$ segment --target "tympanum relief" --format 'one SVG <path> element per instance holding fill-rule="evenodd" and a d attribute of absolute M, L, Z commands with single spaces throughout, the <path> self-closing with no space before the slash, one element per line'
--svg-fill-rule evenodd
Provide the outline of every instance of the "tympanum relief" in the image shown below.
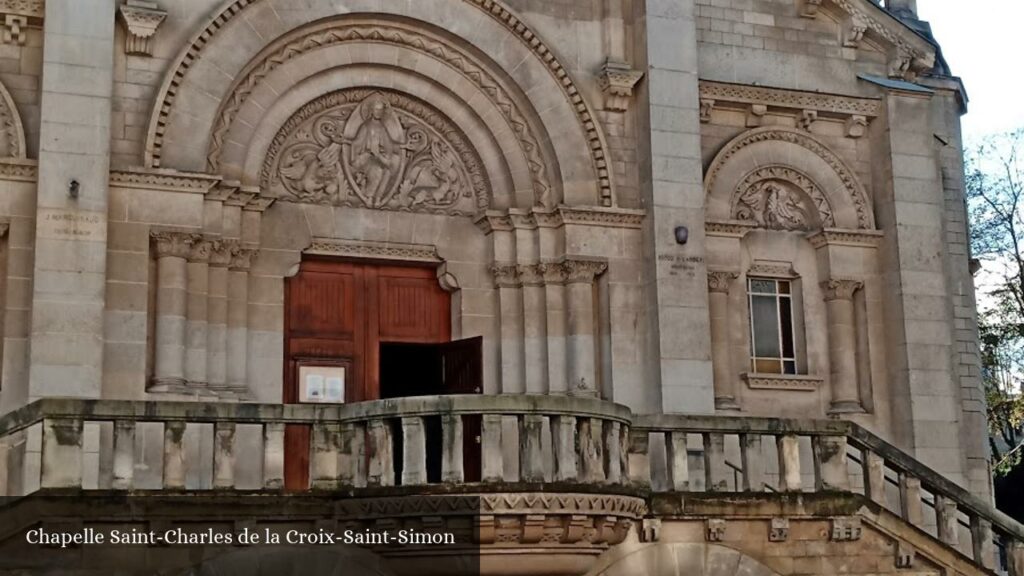
<path fill-rule="evenodd" d="M 777 166 L 755 170 L 742 179 L 735 193 L 732 217 L 737 220 L 751 222 L 759 227 L 777 230 L 799 230 L 806 231 L 835 226 L 832 209 L 824 195 L 810 179 L 795 169 Z"/>
<path fill-rule="evenodd" d="M 465 137 L 450 121 L 429 105 L 404 94 L 384 90 L 352 89 L 328 94 L 302 108 L 287 122 L 272 142 L 262 174 L 263 188 L 284 201 L 461 215 L 472 215 L 486 209 L 489 202 L 488 181 L 479 158 Z"/>

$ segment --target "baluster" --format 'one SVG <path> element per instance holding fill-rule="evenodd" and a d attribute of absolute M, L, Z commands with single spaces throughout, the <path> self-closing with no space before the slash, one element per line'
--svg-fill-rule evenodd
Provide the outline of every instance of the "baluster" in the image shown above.
<path fill-rule="evenodd" d="M 725 438 L 723 433 L 703 433 L 705 478 L 707 491 L 728 491 L 728 469 L 725 456 Z"/>
<path fill-rule="evenodd" d="M 368 422 L 369 450 L 369 462 L 367 483 L 371 486 L 393 486 L 395 481 L 393 462 L 393 453 L 391 428 L 388 423 L 380 419 L 375 419 Z"/>
<path fill-rule="evenodd" d="M 993 532 L 991 522 L 981 516 L 973 515 L 971 518 L 971 526 L 973 554 L 974 560 L 985 568 L 991 570 L 995 567 L 995 545 L 993 539 Z"/>
<path fill-rule="evenodd" d="M 649 432 L 645 430 L 636 430 L 630 429 L 629 434 L 628 467 L 630 484 L 648 490 L 651 486 L 651 472 L 649 450 Z"/>
<path fill-rule="evenodd" d="M 315 489 L 333 489 L 337 487 L 339 474 L 340 427 L 337 423 L 317 422 L 312 425 L 310 453 L 310 488 Z"/>
<path fill-rule="evenodd" d="M 605 478 L 603 449 L 601 440 L 602 436 L 603 422 L 595 418 L 584 418 L 579 423 L 580 445 L 580 462 L 582 481 L 587 482 L 603 482 Z"/>
<path fill-rule="evenodd" d="M 341 424 L 340 432 L 338 460 L 339 482 L 342 486 L 365 487 L 367 482 L 365 443 L 365 429 L 362 424 L 350 423 Z"/>
<path fill-rule="evenodd" d="M 404 417 L 401 419 L 402 425 L 403 449 L 402 459 L 403 463 L 401 481 L 402 485 L 415 485 L 427 483 L 426 462 L 426 446 L 423 417 Z"/>
<path fill-rule="evenodd" d="M 578 465 L 576 447 L 577 420 L 574 416 L 555 416 L 552 420 L 552 428 L 553 448 L 555 464 L 555 481 L 573 482 L 578 479 Z"/>
<path fill-rule="evenodd" d="M 234 476 L 236 424 L 232 422 L 217 421 L 214 425 L 214 441 L 213 488 L 218 489 L 229 489 L 234 488 L 235 482 Z"/>
<path fill-rule="evenodd" d="M 872 451 L 865 449 L 862 452 L 863 458 L 863 462 L 862 466 L 864 477 L 865 490 L 869 498 L 873 501 L 885 507 L 887 502 L 886 491 L 885 463 L 883 458 L 879 455 Z"/>
<path fill-rule="evenodd" d="M 764 488 L 764 462 L 761 437 L 759 434 L 739 434 L 739 440 L 741 455 L 741 465 L 743 473 L 743 482 L 742 489 L 746 492 L 762 492 Z"/>
<path fill-rule="evenodd" d="M 935 507 L 936 511 L 938 536 L 941 541 L 950 546 L 955 547 L 959 545 L 958 525 L 958 511 L 956 502 L 950 498 L 935 494 Z"/>
<path fill-rule="evenodd" d="M 667 464 L 666 468 L 669 475 L 668 482 L 670 490 L 684 492 L 689 490 L 689 474 L 687 444 L 687 433 L 679 431 L 673 431 L 665 433 Z"/>
<path fill-rule="evenodd" d="M 113 427 L 113 468 L 112 489 L 117 490 L 129 490 L 133 487 L 136 425 L 134 421 L 128 420 L 115 420 Z"/>
<path fill-rule="evenodd" d="M 502 416 L 498 414 L 483 414 L 481 422 L 482 479 L 483 482 L 502 482 L 504 475 L 504 464 L 502 448 Z"/>
<path fill-rule="evenodd" d="M 630 427 L 626 424 L 620 425 L 619 442 L 619 452 L 621 477 L 620 484 L 627 484 L 630 477 L 629 458 L 630 434 Z"/>
<path fill-rule="evenodd" d="M 542 431 L 544 424 L 544 417 L 537 414 L 525 414 L 520 417 L 519 427 L 520 443 L 520 481 L 525 482 L 544 482 L 544 477 L 542 442 Z"/>
<path fill-rule="evenodd" d="M 815 491 L 848 491 L 849 483 L 846 458 L 846 448 L 847 444 L 845 436 L 816 436 L 812 438 L 815 474 Z"/>
<path fill-rule="evenodd" d="M 796 435 L 786 434 L 777 437 L 777 445 L 779 469 L 779 491 L 794 492 L 802 490 L 800 462 L 799 439 Z"/>
<path fill-rule="evenodd" d="M 465 477 L 464 464 L 462 415 L 456 414 L 443 414 L 442 419 L 442 482 L 449 483 L 462 483 Z"/>
<path fill-rule="evenodd" d="M 1004 535 L 1003 540 L 1004 540 L 1007 557 L 1008 571 L 1008 576 L 1024 576 L 1024 542 L 1017 541 L 1013 535 Z"/>
<path fill-rule="evenodd" d="M 603 442 L 605 458 L 606 478 L 606 482 L 612 484 L 622 484 L 621 458 L 620 449 L 621 449 L 620 434 L 621 426 L 619 422 L 609 421 L 604 424 L 604 442 Z"/>
<path fill-rule="evenodd" d="M 82 419 L 53 419 L 47 418 L 43 420 L 41 455 L 41 488 L 80 488 L 82 484 L 82 457 L 83 423 Z"/>
<path fill-rule="evenodd" d="M 923 515 L 921 497 L 921 485 L 919 479 L 904 473 L 900 473 L 899 478 L 899 483 L 901 514 L 904 520 L 915 526 L 921 526 Z"/>
<path fill-rule="evenodd" d="M 168 489 L 185 489 L 185 456 L 183 444 L 183 439 L 187 424 L 183 421 L 170 421 L 164 423 L 163 470 L 163 488 Z"/>
<path fill-rule="evenodd" d="M 263 486 L 267 489 L 282 489 L 284 485 L 284 448 L 285 424 L 280 422 L 269 422 L 264 424 L 263 431 L 264 438 L 263 449 L 264 454 L 263 477 Z"/>

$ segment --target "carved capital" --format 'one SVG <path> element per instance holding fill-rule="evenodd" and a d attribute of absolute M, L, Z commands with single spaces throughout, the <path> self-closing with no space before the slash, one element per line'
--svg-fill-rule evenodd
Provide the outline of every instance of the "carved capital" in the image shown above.
<path fill-rule="evenodd" d="M 728 293 L 732 282 L 738 277 L 738 273 L 729 271 L 708 271 L 708 286 L 709 292 L 716 293 Z"/>
<path fill-rule="evenodd" d="M 863 282 L 847 279 L 833 279 L 821 283 L 821 287 L 824 293 L 824 297 L 826 301 L 841 300 L 851 300 L 855 292 L 863 286 Z"/>
<path fill-rule="evenodd" d="M 251 266 L 252 259 L 259 250 L 246 248 L 238 248 L 232 251 L 229 269 L 233 271 L 248 271 Z"/>
<path fill-rule="evenodd" d="M 546 264 L 536 264 L 534 265 L 522 265 L 518 267 L 518 274 L 520 283 L 524 286 L 542 286 L 545 282 L 545 278 Z"/>
<path fill-rule="evenodd" d="M 868 123 L 866 117 L 862 115 L 853 115 L 847 119 L 845 127 L 846 129 L 846 135 L 851 138 L 861 138 L 866 132 Z"/>
<path fill-rule="evenodd" d="M 186 232 L 164 231 L 153 231 L 151 235 L 157 258 L 169 257 L 188 258 L 192 250 L 193 245 L 199 237 L 197 234 Z"/>
<path fill-rule="evenodd" d="M 593 260 L 586 260 L 568 259 L 563 262 L 566 283 L 592 283 L 596 277 L 603 273 L 607 268 L 607 263 L 603 261 Z"/>
<path fill-rule="evenodd" d="M 151 56 L 153 48 L 152 41 L 160 25 L 167 17 L 166 11 L 160 9 L 156 3 L 144 0 L 127 0 L 125 4 L 121 5 L 118 12 L 121 20 L 124 24 L 126 31 L 126 46 L 125 50 L 127 54 L 133 54 Z"/>
<path fill-rule="evenodd" d="M 643 76 L 643 72 L 633 69 L 626 63 L 609 59 L 602 67 L 598 80 L 599 85 L 605 97 L 605 110 L 623 112 L 628 110 L 629 103 L 633 95 L 633 90 L 635 86 Z"/>
<path fill-rule="evenodd" d="M 519 283 L 519 267 L 515 264 L 504 263 L 500 264 L 495 264 L 491 266 L 491 271 L 495 279 L 496 286 L 504 288 L 511 288 L 518 287 Z"/>
<path fill-rule="evenodd" d="M 700 121 L 703 123 L 707 123 L 711 121 L 711 114 L 715 105 L 716 100 L 709 98 L 700 98 Z"/>
<path fill-rule="evenodd" d="M 209 259 L 210 266 L 226 268 L 230 265 L 233 252 L 238 249 L 238 245 L 237 241 L 229 240 L 216 240 L 211 242 L 211 247 Z"/>
<path fill-rule="evenodd" d="M 206 239 L 200 238 L 195 240 L 191 248 L 188 258 L 189 262 L 198 263 L 207 263 L 209 262 L 213 245 L 213 241 Z"/>

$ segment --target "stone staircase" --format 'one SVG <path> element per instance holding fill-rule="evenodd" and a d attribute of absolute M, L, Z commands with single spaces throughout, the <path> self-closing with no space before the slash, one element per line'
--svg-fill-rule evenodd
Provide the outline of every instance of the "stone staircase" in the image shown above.
<path fill-rule="evenodd" d="M 457 534 L 461 546 L 444 550 L 368 547 L 389 562 L 395 573 L 447 573 L 446 557 L 470 554 L 480 562 L 472 571 L 483 574 L 630 574 L 638 568 L 615 562 L 637 562 L 679 547 L 698 546 L 717 559 L 741 552 L 765 574 L 899 574 L 1024 574 L 1024 527 L 858 425 L 849 422 L 712 416 L 634 415 L 625 407 L 589 398 L 517 395 L 406 398 L 337 406 L 236 404 L 45 399 L 0 417 L 0 493 L 8 496 L 0 506 L 0 575 L 26 561 L 42 570 L 50 562 L 78 562 L 84 572 L 106 566 L 116 554 L 83 546 L 40 550 L 24 544 L 25 530 L 73 531 L 95 526 L 157 532 L 182 526 L 238 533 L 247 528 L 299 526 L 303 531 L 406 529 Z M 283 491 L 287 426 L 309 427 L 309 487 L 303 490 Z M 177 548 L 145 547 L 144 566 L 184 570 L 238 547 Z M 480 482 L 468 482 L 461 437 L 470 418 L 480 426 Z M 440 458 L 440 478 L 428 475 L 432 458 Z"/>

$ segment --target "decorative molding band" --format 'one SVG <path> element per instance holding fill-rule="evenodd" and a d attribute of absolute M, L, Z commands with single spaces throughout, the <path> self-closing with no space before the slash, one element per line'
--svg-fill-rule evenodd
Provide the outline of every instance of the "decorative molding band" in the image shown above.
<path fill-rule="evenodd" d="M 343 239 L 314 238 L 309 248 L 302 252 L 306 254 L 371 259 L 408 261 L 432 263 L 442 263 L 442 259 L 438 254 L 436 246 L 387 242 L 379 242 Z"/>
<path fill-rule="evenodd" d="M 644 498 L 628 496 L 567 493 L 498 493 L 474 495 L 437 495 L 351 499 L 338 501 L 337 506 L 340 513 L 366 519 L 374 519 L 383 517 L 428 515 L 435 516 L 494 514 L 541 514 L 548 513 L 571 514 L 576 513 L 621 516 L 636 520 L 642 518 L 648 511 Z"/>
<path fill-rule="evenodd" d="M 632 69 L 627 63 L 608 59 L 602 68 L 597 80 L 605 98 L 605 109 L 610 111 L 623 112 L 627 111 L 633 95 L 633 89 L 644 75 L 642 71 Z"/>
<path fill-rule="evenodd" d="M 883 231 L 873 230 L 859 230 L 831 229 L 827 228 L 810 234 L 806 237 L 815 249 L 827 246 L 848 246 L 872 248 L 876 248 L 884 235 Z"/>
<path fill-rule="evenodd" d="M 638 229 L 642 226 L 646 211 L 620 208 L 568 206 L 559 206 L 562 223 L 569 224 Z"/>
<path fill-rule="evenodd" d="M 486 234 L 496 231 L 510 231 L 518 229 L 557 228 L 567 225 L 580 225 L 600 227 L 641 229 L 646 212 L 642 210 L 588 206 L 573 206 L 561 205 L 553 210 L 533 209 L 529 211 L 510 209 L 506 212 L 498 211 L 489 211 L 477 218 L 475 224 Z"/>
<path fill-rule="evenodd" d="M 517 288 L 525 286 L 559 285 L 577 283 L 593 283 L 595 279 L 607 270 L 607 262 L 597 259 L 568 257 L 561 260 L 534 264 L 496 263 L 491 266 L 491 271 L 495 279 L 495 284 L 501 288 Z"/>
<path fill-rule="evenodd" d="M 746 276 L 768 277 L 775 278 L 792 279 L 800 277 L 795 271 L 791 263 L 782 263 L 760 262 L 755 261 L 747 270 Z"/>
<path fill-rule="evenodd" d="M 852 300 L 854 293 L 863 287 L 863 282 L 851 279 L 832 279 L 821 282 L 820 286 L 824 294 L 824 301 L 845 300 Z"/>
<path fill-rule="evenodd" d="M 804 375 L 749 373 L 742 373 L 742 379 L 746 382 L 748 387 L 752 389 L 780 390 L 797 391 L 816 391 L 823 385 L 824 379 L 819 377 Z"/>
<path fill-rule="evenodd" d="M 154 2 L 143 0 L 127 0 L 124 4 L 119 7 L 118 13 L 126 29 L 126 45 L 125 50 L 127 54 L 151 56 L 153 49 L 153 39 L 160 25 L 167 18 L 167 12 L 163 10 Z"/>
<path fill-rule="evenodd" d="M 125 188 L 131 188 L 200 194 L 207 194 L 221 181 L 221 177 L 207 174 L 179 172 L 175 170 L 159 169 L 128 169 L 111 171 L 110 176 L 110 185 Z"/>
<path fill-rule="evenodd" d="M 6 44 L 24 45 L 26 40 L 24 29 L 31 25 L 40 27 L 45 16 L 45 0 L 0 0 L 0 16 L 4 16 L 0 24 L 2 31 L 2 41 Z"/>
<path fill-rule="evenodd" d="M 833 115 L 875 117 L 880 113 L 881 103 L 879 99 L 854 97 L 758 86 L 754 86 L 701 80 L 699 84 L 700 98 L 711 102 L 714 108 L 726 103 L 739 104 L 745 107 L 754 104 L 759 104 L 790 109 L 802 114 L 804 110 Z"/>
<path fill-rule="evenodd" d="M 756 228 L 754 222 L 729 220 L 730 221 L 705 221 L 705 234 L 708 236 L 725 237 L 729 237 L 741 239 L 748 233 Z"/>
<path fill-rule="evenodd" d="M 38 178 L 38 165 L 36 160 L 29 159 L 5 158 L 0 160 L 0 180 L 26 182 L 36 182 Z"/>

